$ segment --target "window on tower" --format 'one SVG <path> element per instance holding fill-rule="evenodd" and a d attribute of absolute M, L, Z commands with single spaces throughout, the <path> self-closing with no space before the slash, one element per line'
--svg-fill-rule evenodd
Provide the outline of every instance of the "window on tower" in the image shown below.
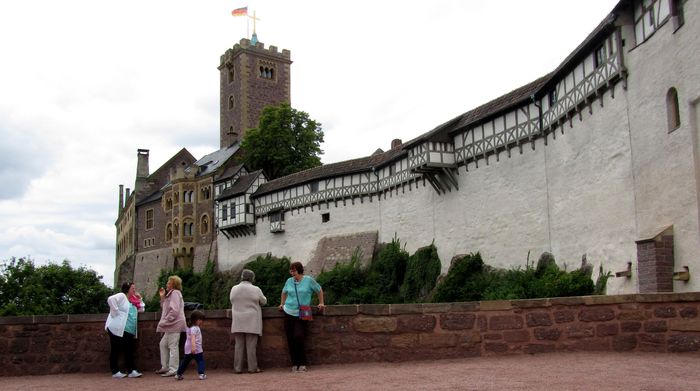
<path fill-rule="evenodd" d="M 228 83 L 232 83 L 234 80 L 234 72 L 233 68 L 229 68 L 228 71 Z"/>
<path fill-rule="evenodd" d="M 232 96 L 229 97 L 229 102 L 228 107 L 229 109 L 233 109 L 234 105 L 234 97 Z"/>

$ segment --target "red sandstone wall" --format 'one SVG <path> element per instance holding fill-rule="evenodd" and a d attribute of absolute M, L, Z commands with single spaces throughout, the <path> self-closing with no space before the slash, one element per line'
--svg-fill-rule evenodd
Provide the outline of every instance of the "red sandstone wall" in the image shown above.
<path fill-rule="evenodd" d="M 427 304 L 329 306 L 323 316 L 318 316 L 310 323 L 309 356 L 311 364 L 369 361 L 399 361 L 527 353 L 531 354 L 561 351 L 585 351 L 700 352 L 700 293 L 669 293 L 484 302 Z M 59 315 L 55 316 L 0 317 L 0 376 L 73 372 L 108 372 L 109 341 L 103 329 L 105 315 Z M 230 334 L 230 314 L 225 310 L 205 311 L 208 318 L 203 328 L 205 356 L 208 368 L 232 368 L 234 344 Z M 265 308 L 264 313 L 264 335 L 259 346 L 259 362 L 262 368 L 289 365 L 281 317 L 275 308 Z M 146 313 L 139 316 L 138 365 L 143 372 L 159 367 L 158 336 L 155 332 L 158 313 Z"/>

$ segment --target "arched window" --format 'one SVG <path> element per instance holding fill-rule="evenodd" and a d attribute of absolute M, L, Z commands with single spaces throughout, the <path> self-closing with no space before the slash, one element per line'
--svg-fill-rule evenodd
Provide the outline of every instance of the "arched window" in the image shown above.
<path fill-rule="evenodd" d="M 228 82 L 231 83 L 234 81 L 234 72 L 233 68 L 229 68 L 228 71 Z"/>
<path fill-rule="evenodd" d="M 680 126 L 680 118 L 678 98 L 677 90 L 672 86 L 668 91 L 666 97 L 667 118 L 668 128 L 668 133 L 672 132 Z"/>
<path fill-rule="evenodd" d="M 229 109 L 233 109 L 234 105 L 234 97 L 232 96 L 229 97 L 229 102 L 228 107 Z"/>
<path fill-rule="evenodd" d="M 168 225 L 167 223 L 165 235 L 166 237 L 166 241 L 168 241 L 172 240 L 172 224 L 169 223 Z"/>
<path fill-rule="evenodd" d="M 207 234 L 208 232 L 209 226 L 208 228 L 209 223 L 208 219 L 209 220 L 207 215 L 203 215 L 201 219 L 200 230 L 201 234 Z"/>

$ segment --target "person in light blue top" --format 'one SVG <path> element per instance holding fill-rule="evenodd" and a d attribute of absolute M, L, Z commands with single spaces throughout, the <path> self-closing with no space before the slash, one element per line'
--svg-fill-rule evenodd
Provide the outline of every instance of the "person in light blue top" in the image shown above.
<path fill-rule="evenodd" d="M 135 345 L 134 341 L 137 337 L 137 312 L 143 312 L 145 307 L 140 294 L 136 292 L 135 284 L 128 282 L 121 285 L 121 292 L 110 296 L 107 300 L 110 311 L 104 327 L 110 337 L 110 366 L 113 378 L 122 378 L 126 377 L 133 378 L 141 377 L 142 375 L 136 368 L 134 361 L 134 355 Z M 120 353 L 124 353 L 127 369 L 126 373 L 122 373 L 119 369 L 118 364 Z"/>
<path fill-rule="evenodd" d="M 290 265 L 290 273 L 292 276 L 286 281 L 281 294 L 281 303 L 279 307 L 285 314 L 284 326 L 287 339 L 290 356 L 292 363 L 292 372 L 307 372 L 307 362 L 305 352 L 306 322 L 299 317 L 299 305 L 310 305 L 313 294 L 317 294 L 319 301 L 318 307 L 322 312 L 325 307 L 323 291 L 321 286 L 310 276 L 304 276 L 304 270 L 303 265 L 299 262 L 295 262 Z"/>

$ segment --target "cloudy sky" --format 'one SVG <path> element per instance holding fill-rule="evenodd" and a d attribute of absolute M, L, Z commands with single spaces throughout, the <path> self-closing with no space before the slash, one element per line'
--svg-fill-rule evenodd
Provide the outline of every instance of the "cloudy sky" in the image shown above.
<path fill-rule="evenodd" d="M 490 1 L 464 0 L 365 0 L 343 1 L 313 0 L 121 0 L 8 0 L 0 2 L 0 260 L 27 256 L 40 263 L 70 260 L 74 266 L 87 266 L 102 274 L 108 286 L 113 283 L 115 228 L 119 183 L 133 188 L 137 148 L 149 148 L 151 172 L 184 146 L 197 158 L 218 148 L 218 56 L 253 30 L 244 17 L 231 17 L 231 10 L 246 6 L 258 15 L 257 32 L 260 41 L 292 52 L 292 105 L 322 123 L 325 136 L 323 163 L 330 163 L 368 155 L 378 148 L 387 149 L 394 137 L 407 141 L 462 113 L 529 82 L 554 69 L 585 38 L 615 5 L 616 0 L 512 0 Z"/>

